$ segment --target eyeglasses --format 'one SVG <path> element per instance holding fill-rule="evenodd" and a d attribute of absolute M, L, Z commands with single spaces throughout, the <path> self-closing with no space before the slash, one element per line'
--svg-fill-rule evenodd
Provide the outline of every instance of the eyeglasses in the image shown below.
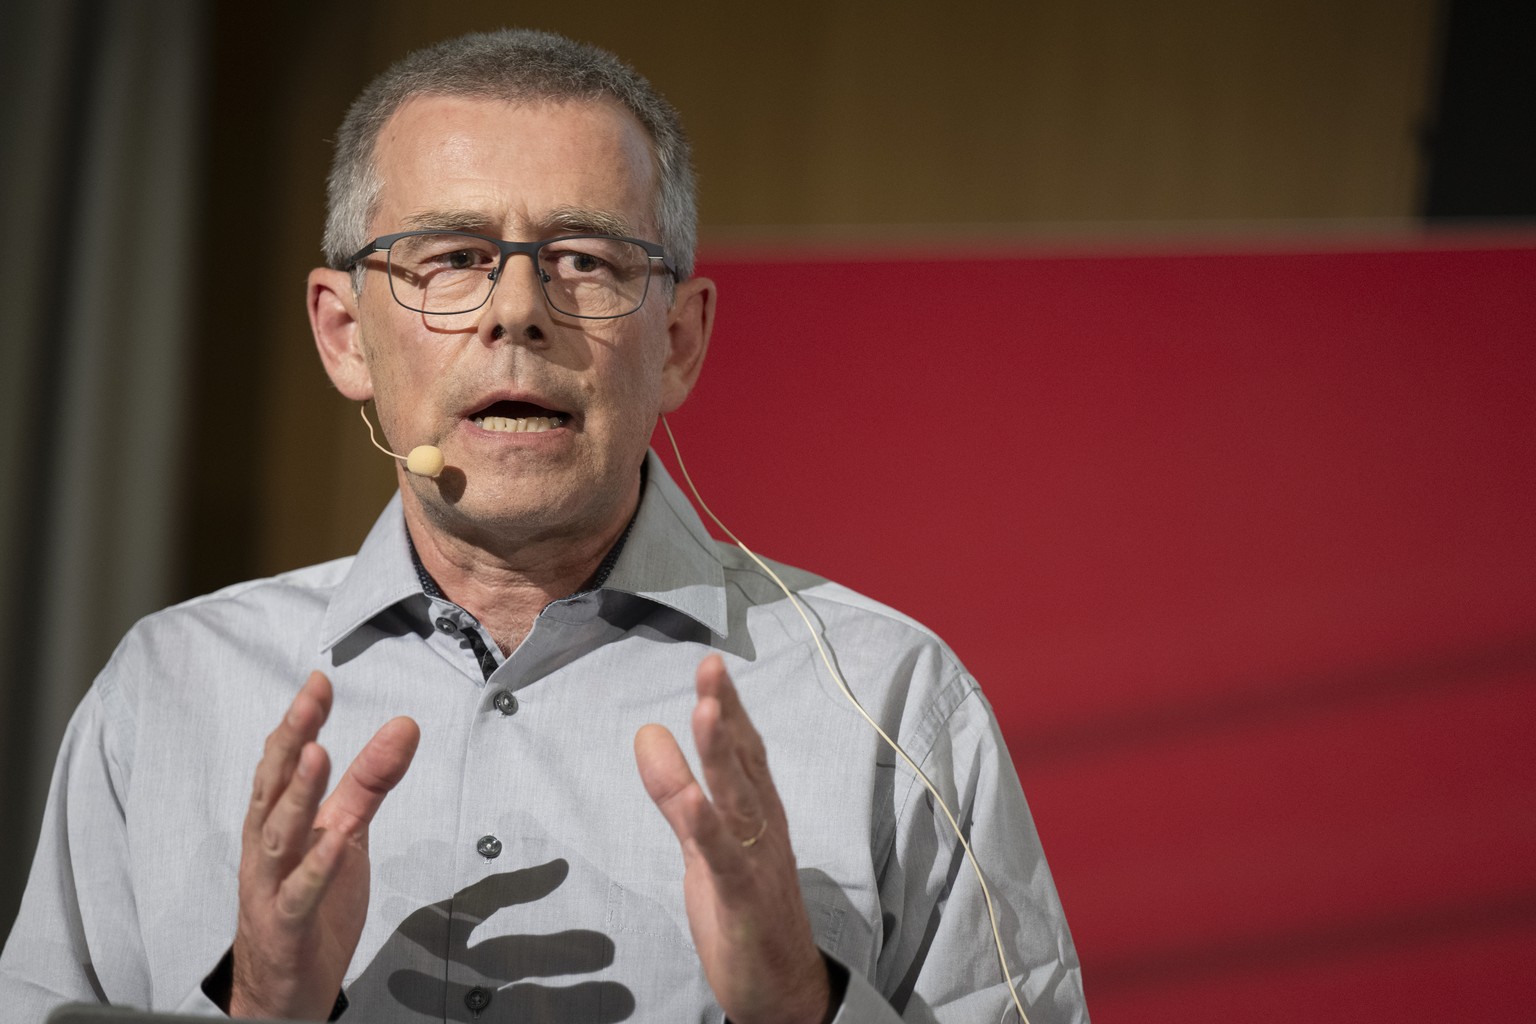
<path fill-rule="evenodd" d="M 342 268 L 351 270 L 374 252 L 387 253 L 387 275 L 394 300 L 409 310 L 432 315 L 449 315 L 473 312 L 485 305 L 513 253 L 529 256 L 548 304 L 559 313 L 585 319 L 613 319 L 634 313 L 644 302 L 655 262 L 676 276 L 660 245 L 636 239 L 605 235 L 572 235 L 535 242 L 513 242 L 465 232 L 420 230 L 379 236 L 352 256 Z"/>

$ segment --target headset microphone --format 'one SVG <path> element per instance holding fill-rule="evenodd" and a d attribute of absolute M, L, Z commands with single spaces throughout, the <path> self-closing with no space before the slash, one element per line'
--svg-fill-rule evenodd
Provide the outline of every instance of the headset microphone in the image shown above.
<path fill-rule="evenodd" d="M 436 478 L 441 474 L 445 466 L 445 459 L 440 449 L 430 445 L 420 445 L 413 448 L 407 457 L 399 455 L 382 446 L 375 437 L 373 426 L 366 413 L 366 402 L 360 406 L 360 413 L 368 429 L 371 441 L 381 452 L 405 463 L 406 469 L 414 475 L 430 478 Z"/>

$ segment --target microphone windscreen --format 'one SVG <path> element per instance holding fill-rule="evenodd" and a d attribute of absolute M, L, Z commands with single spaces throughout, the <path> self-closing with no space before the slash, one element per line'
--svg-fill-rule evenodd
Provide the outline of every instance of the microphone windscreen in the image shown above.
<path fill-rule="evenodd" d="M 409 472 L 416 475 L 436 479 L 442 472 L 445 465 L 445 459 L 440 449 L 430 445 L 421 445 L 412 449 L 406 459 L 406 467 Z"/>

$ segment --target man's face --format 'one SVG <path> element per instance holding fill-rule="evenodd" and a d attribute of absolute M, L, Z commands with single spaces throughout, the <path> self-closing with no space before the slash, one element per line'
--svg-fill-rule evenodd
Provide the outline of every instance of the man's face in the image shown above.
<path fill-rule="evenodd" d="M 615 321 L 582 320 L 555 312 L 546 303 L 528 256 L 512 255 L 487 304 L 475 313 L 444 317 L 411 312 L 393 300 L 380 253 L 371 260 L 353 310 L 352 359 L 338 362 L 319 339 L 332 378 L 349 398 L 373 397 L 385 435 L 397 452 L 430 443 L 442 449 L 449 468 L 437 482 L 406 476 L 408 514 L 419 509 L 431 524 L 466 537 L 485 530 L 530 539 L 587 535 L 609 529 L 634 506 L 641 464 L 657 415 L 679 405 L 693 383 L 704 339 L 694 339 L 700 282 L 682 284 L 673 307 L 664 270 L 657 264 L 642 308 Z M 511 240 L 536 241 L 572 233 L 618 233 L 656 241 L 654 163 L 648 137 L 633 116 L 610 102 L 511 103 L 461 97 L 417 96 L 403 105 L 381 131 L 375 154 L 381 189 L 369 236 L 423 228 L 459 229 Z M 541 429 L 513 433 L 501 428 L 518 419 Z"/>

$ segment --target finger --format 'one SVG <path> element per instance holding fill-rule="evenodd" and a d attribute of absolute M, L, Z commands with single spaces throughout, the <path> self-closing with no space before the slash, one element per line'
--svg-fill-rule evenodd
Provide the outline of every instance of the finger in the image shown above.
<path fill-rule="evenodd" d="M 313 836 L 316 813 L 328 781 L 330 770 L 328 754 L 316 743 L 307 743 L 301 751 L 291 780 L 275 803 L 260 831 L 259 856 L 256 861 L 257 874 L 277 884 L 303 859 L 314 841 Z"/>
<path fill-rule="evenodd" d="M 367 827 L 385 798 L 404 776 L 413 759 L 420 740 L 420 728 L 413 720 L 404 716 L 393 719 L 380 728 L 353 760 L 332 794 L 325 801 L 316 820 L 316 826 L 341 832 L 358 841 L 365 841 Z"/>
<path fill-rule="evenodd" d="M 696 673 L 696 689 L 701 701 L 708 696 L 719 702 L 722 721 L 731 734 L 744 770 L 756 784 L 771 784 L 767 763 L 766 749 L 745 708 L 720 656 L 713 654 L 702 661 Z"/>
<path fill-rule="evenodd" d="M 719 702 L 713 698 L 702 698 L 695 708 L 692 717 L 692 729 L 699 753 L 702 772 L 711 803 L 744 838 L 754 833 L 761 819 L 762 802 L 753 783 L 744 770 L 738 749 L 740 741 L 725 720 Z"/>
<path fill-rule="evenodd" d="M 347 851 L 348 841 L 344 834 L 332 831 L 322 831 L 316 835 L 308 850 L 298 863 L 284 878 L 278 888 L 276 904 L 278 912 L 291 921 L 304 921 L 313 915 L 335 876 Z"/>
<path fill-rule="evenodd" d="M 331 690 L 328 679 L 321 672 L 313 672 L 298 693 L 279 724 L 267 738 L 262 759 L 258 764 L 253 783 L 252 795 L 243 829 L 245 845 L 253 849 L 259 843 L 263 826 L 288 785 L 305 745 L 314 741 L 330 710 Z"/>
<path fill-rule="evenodd" d="M 765 748 L 738 697 L 720 658 L 712 656 L 700 664 L 697 674 L 699 698 L 692 720 L 693 730 L 710 796 L 717 809 L 724 815 L 739 842 L 758 834 L 763 822 L 775 818 L 777 799 L 768 771 Z"/>
<path fill-rule="evenodd" d="M 687 857 L 693 853 L 702 832 L 711 837 L 718 826 L 714 812 L 688 765 L 672 733 L 663 726 L 648 723 L 637 732 L 634 743 L 637 766 L 645 789 L 672 829 Z"/>
<path fill-rule="evenodd" d="M 699 788 L 672 733 L 666 727 L 656 724 L 646 724 L 637 731 L 634 741 L 634 749 L 638 770 L 647 793 L 670 822 L 668 807 L 680 799 L 687 790 Z"/>

